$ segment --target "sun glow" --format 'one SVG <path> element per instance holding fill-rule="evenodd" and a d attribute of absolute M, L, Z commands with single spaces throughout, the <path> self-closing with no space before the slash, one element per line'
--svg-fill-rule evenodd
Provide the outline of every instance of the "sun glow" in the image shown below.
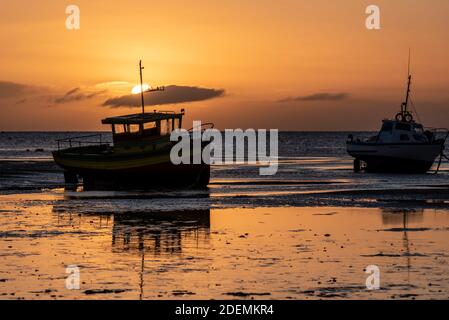
<path fill-rule="evenodd" d="M 142 92 L 140 91 L 146 91 L 150 89 L 150 86 L 147 84 L 143 84 L 141 88 L 141 84 L 137 85 L 133 87 L 131 92 L 133 93 L 131 94 L 138 94 Z"/>

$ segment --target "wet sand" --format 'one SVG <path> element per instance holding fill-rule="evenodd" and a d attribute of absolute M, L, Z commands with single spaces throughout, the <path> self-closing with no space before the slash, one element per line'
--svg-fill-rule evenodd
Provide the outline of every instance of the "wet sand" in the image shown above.
<path fill-rule="evenodd" d="M 449 211 L 441 208 L 400 209 L 396 208 L 313 207 L 223 206 L 206 202 L 188 209 L 188 201 L 181 200 L 183 209 L 166 207 L 158 210 L 144 209 L 155 206 L 155 199 L 131 199 L 120 206 L 113 199 L 89 200 L 72 197 L 59 189 L 42 192 L 0 195 L 0 294 L 2 299 L 349 299 L 449 299 Z M 367 290 L 365 282 L 368 275 L 363 270 L 370 265 L 377 265 L 380 269 L 380 290 Z M 80 270 L 80 290 L 66 289 L 67 265 L 77 265 Z"/>
<path fill-rule="evenodd" d="M 305 158 L 281 160 L 279 170 L 276 176 L 257 179 L 258 166 L 239 165 L 213 166 L 211 170 L 211 181 L 208 192 L 169 192 L 165 191 L 137 192 L 91 193 L 87 195 L 70 194 L 71 197 L 112 199 L 183 198 L 207 198 L 206 204 L 217 207 L 280 206 L 306 207 L 329 206 L 360 207 L 435 208 L 446 208 L 449 204 L 448 168 L 442 169 L 440 174 L 411 175 L 353 174 L 350 160 L 335 158 Z M 0 160 L 0 194 L 10 194 L 45 191 L 64 187 L 62 171 L 50 158 L 37 159 Z"/>

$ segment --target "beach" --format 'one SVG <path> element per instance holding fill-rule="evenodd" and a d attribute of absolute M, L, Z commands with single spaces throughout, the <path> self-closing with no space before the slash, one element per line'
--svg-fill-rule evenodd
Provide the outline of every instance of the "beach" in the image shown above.
<path fill-rule="evenodd" d="M 344 143 L 347 133 L 280 132 L 279 173 L 270 177 L 258 177 L 258 166 L 241 164 L 211 166 L 211 181 L 208 190 L 93 191 L 64 191 L 62 171 L 52 163 L 50 152 L 55 146 L 53 140 L 73 133 L 4 133 L 0 135 L 0 253 L 3 257 L 0 272 L 0 292 L 2 299 L 449 299 L 448 253 L 449 211 L 448 164 L 444 161 L 438 174 L 406 175 L 353 173 L 351 158 L 346 155 Z M 366 285 L 367 267 L 378 266 L 380 273 L 380 288 L 370 291 Z M 79 289 L 69 289 L 66 285 L 68 265 L 79 268 L 80 284 Z"/>

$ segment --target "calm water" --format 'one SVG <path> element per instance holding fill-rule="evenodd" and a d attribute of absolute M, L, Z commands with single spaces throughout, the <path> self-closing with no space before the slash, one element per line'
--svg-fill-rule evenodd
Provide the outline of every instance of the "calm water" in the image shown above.
<path fill-rule="evenodd" d="M 280 133 L 280 163 L 276 176 L 260 178 L 257 166 L 239 165 L 213 166 L 211 170 L 211 184 L 208 191 L 86 192 L 66 192 L 62 189 L 63 175 L 51 162 L 49 151 L 56 148 L 55 139 L 68 137 L 77 133 L 0 133 L 0 142 L 0 293 L 4 299 L 69 299 L 123 298 L 128 299 L 220 299 L 277 299 L 428 298 L 449 299 L 448 248 L 449 217 L 448 204 L 449 166 L 445 161 L 439 175 L 391 175 L 352 173 L 352 161 L 345 153 L 345 140 L 348 133 Z M 369 291 L 365 286 L 366 274 L 363 270 L 369 265 L 379 266 L 381 273 L 381 290 Z M 67 265 L 77 265 L 80 270 L 81 286 L 80 290 L 68 290 L 65 285 Z"/>

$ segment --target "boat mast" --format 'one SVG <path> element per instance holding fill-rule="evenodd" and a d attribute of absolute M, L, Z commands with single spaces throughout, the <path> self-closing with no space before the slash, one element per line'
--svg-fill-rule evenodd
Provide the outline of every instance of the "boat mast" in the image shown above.
<path fill-rule="evenodd" d="M 146 113 L 145 112 L 144 105 L 144 99 L 143 80 L 142 71 L 144 68 L 142 65 L 142 60 L 140 60 L 139 63 L 140 82 L 140 86 L 141 102 L 142 114 Z M 152 92 L 159 91 L 163 91 L 165 90 L 164 86 L 159 86 L 155 88 L 149 88 L 144 92 Z"/>
<path fill-rule="evenodd" d="M 409 49 L 408 68 L 408 82 L 407 87 L 406 98 L 401 107 L 401 112 L 404 116 L 407 112 L 407 109 L 409 100 L 411 83 L 411 79 L 412 77 L 410 73 L 410 49 Z"/>
<path fill-rule="evenodd" d="M 140 81 L 140 86 L 141 100 L 142 114 L 146 113 L 145 112 L 144 107 L 144 102 L 143 87 L 142 70 L 145 68 L 143 67 L 142 66 L 142 62 L 140 59 L 139 63 Z"/>
<path fill-rule="evenodd" d="M 407 88 L 406 99 L 404 103 L 403 104 L 403 110 L 401 110 L 403 114 L 405 114 L 407 113 L 407 109 L 409 98 L 410 93 L 411 79 L 411 75 L 409 75 L 408 78 L 408 83 Z"/>

